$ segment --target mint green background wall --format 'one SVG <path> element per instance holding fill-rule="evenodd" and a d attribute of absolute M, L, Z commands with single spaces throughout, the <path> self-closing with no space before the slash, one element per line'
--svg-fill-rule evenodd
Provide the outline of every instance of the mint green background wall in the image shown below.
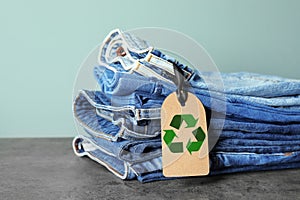
<path fill-rule="evenodd" d="M 162 1 L 158 0 L 146 1 L 137 0 L 125 1 L 101 1 L 97 0 L 83 1 L 60 1 L 56 0 L 46 1 L 31 0 L 23 1 L 0 1 L 0 90 L 1 94 L 0 103 L 0 137 L 57 137 L 72 136 L 76 134 L 71 111 L 71 99 L 73 82 L 80 64 L 89 52 L 93 48 L 102 40 L 109 31 L 117 27 L 124 30 L 143 26 L 166 27 L 188 34 L 202 44 L 210 54 L 222 72 L 241 71 L 247 71 L 279 75 L 292 78 L 300 78 L 300 38 L 300 1 L 284 0 L 248 0 L 244 1 L 234 0 L 219 1 L 213 0 L 202 1 L 198 0 L 186 1 Z"/>

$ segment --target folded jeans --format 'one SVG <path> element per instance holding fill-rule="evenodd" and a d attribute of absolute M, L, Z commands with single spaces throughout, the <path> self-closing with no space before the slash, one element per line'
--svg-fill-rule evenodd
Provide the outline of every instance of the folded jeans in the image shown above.
<path fill-rule="evenodd" d="M 161 157 L 159 156 L 155 158 L 146 160 L 142 162 L 132 164 L 127 161 L 122 160 L 114 154 L 105 150 L 90 140 L 83 136 L 78 136 L 73 141 L 73 146 L 75 154 L 79 156 L 88 156 L 92 159 L 103 165 L 117 176 L 123 179 L 137 179 L 142 182 L 171 179 L 163 176 L 162 171 Z M 300 153 L 298 150 L 297 152 L 285 153 L 261 154 L 240 152 L 242 153 L 230 152 L 210 152 L 210 175 L 247 171 L 251 171 L 273 169 L 280 169 L 298 167 L 300 166 Z"/>

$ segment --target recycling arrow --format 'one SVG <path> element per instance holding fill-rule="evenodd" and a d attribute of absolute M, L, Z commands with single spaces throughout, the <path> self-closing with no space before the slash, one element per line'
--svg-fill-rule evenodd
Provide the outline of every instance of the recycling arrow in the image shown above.
<path fill-rule="evenodd" d="M 165 134 L 163 138 L 165 142 L 168 146 L 171 152 L 174 153 L 182 153 L 183 151 L 183 143 L 181 142 L 176 142 L 172 143 L 173 139 L 177 136 L 173 130 L 164 130 Z"/>
<path fill-rule="evenodd" d="M 187 128 L 194 127 L 196 124 L 198 120 L 193 117 L 193 115 L 189 114 L 184 114 L 182 115 L 175 115 L 172 120 L 170 124 L 170 126 L 175 127 L 173 128 L 179 129 L 183 121 L 185 121 L 187 125 L 185 128 Z"/>
<path fill-rule="evenodd" d="M 193 151 L 199 151 L 199 150 L 201 147 L 206 136 L 202 128 L 200 127 L 199 127 L 192 132 L 195 137 L 197 140 L 197 142 L 191 142 L 191 138 L 188 142 L 186 147 L 190 154 L 192 154 Z"/>
<path fill-rule="evenodd" d="M 190 154 L 192 154 L 192 152 L 199 151 L 204 141 L 206 136 L 202 128 L 200 126 L 191 132 L 193 133 L 193 134 L 197 141 L 193 142 L 192 142 L 190 138 L 187 143 L 186 147 Z M 172 143 L 173 139 L 178 136 L 176 134 L 173 130 L 164 130 L 165 134 L 163 138 L 164 141 L 167 145 L 172 153 L 183 153 L 183 143 L 181 142 L 176 142 Z M 183 121 L 185 121 L 187 125 L 185 128 L 190 128 L 195 126 L 198 120 L 193 117 L 193 115 L 189 114 L 184 114 L 182 115 L 175 115 L 172 120 L 170 124 L 170 126 L 178 130 L 180 127 Z"/>

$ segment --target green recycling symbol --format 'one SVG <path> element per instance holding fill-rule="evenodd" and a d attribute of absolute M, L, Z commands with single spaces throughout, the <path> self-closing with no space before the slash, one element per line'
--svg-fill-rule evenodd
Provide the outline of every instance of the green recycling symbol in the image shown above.
<path fill-rule="evenodd" d="M 206 136 L 202 128 L 200 126 L 195 129 L 192 132 L 197 141 L 192 143 L 190 138 L 188 142 L 186 146 L 186 147 L 190 154 L 193 152 L 199 151 L 204 141 Z M 165 134 L 163 138 L 164 141 L 167 145 L 172 153 L 183 153 L 183 142 L 172 142 L 175 137 L 178 137 L 175 132 L 171 129 L 172 130 L 162 130 L 166 133 Z M 170 124 L 170 126 L 178 130 L 180 127 L 183 121 L 185 121 L 187 125 L 185 128 L 191 128 L 196 126 L 198 119 L 196 119 L 190 114 L 184 114 L 180 115 L 175 115 L 172 120 Z"/>

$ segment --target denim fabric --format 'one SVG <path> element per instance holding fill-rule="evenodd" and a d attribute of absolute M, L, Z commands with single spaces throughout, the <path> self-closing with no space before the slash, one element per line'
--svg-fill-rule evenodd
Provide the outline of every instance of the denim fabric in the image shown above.
<path fill-rule="evenodd" d="M 74 108 L 76 118 L 84 128 L 95 134 L 97 137 L 101 137 L 108 138 L 115 141 L 119 138 L 132 139 L 136 138 L 138 139 L 154 137 L 158 136 L 160 133 L 160 127 L 159 112 L 155 114 L 149 114 L 153 110 L 143 109 L 137 109 L 133 107 L 121 107 L 105 106 L 110 101 L 101 101 L 101 98 L 95 99 L 101 95 L 101 92 L 81 91 L 75 101 Z M 268 124 L 254 122 L 234 121 L 226 118 L 223 130 L 221 137 L 228 137 L 245 138 L 250 137 L 253 139 L 261 139 L 263 137 L 269 140 L 276 137 L 276 133 L 281 133 L 279 138 L 286 137 L 281 135 L 284 134 L 288 136 L 292 139 L 296 139 L 300 137 L 299 124 L 284 125 Z M 219 119 L 210 119 L 210 125 L 214 128 L 218 128 Z M 250 136 L 250 134 L 241 132 L 257 133 Z M 97 95 L 94 93 L 100 93 Z M 265 133 L 263 134 L 257 134 L 259 133 Z"/>
<path fill-rule="evenodd" d="M 299 155 L 293 153 L 291 157 L 287 156 L 289 152 L 300 151 L 299 142 L 294 138 L 291 140 L 285 140 L 288 138 L 284 138 L 278 141 L 258 140 L 259 136 L 257 135 L 262 135 L 265 137 L 275 137 L 270 133 L 255 133 L 258 137 L 246 140 L 232 139 L 233 138 L 220 140 L 214 149 L 214 151 L 221 152 L 220 154 L 211 154 L 211 162 L 220 165 L 219 169 L 210 173 L 214 174 L 234 172 L 247 170 L 247 171 L 272 168 L 273 169 L 280 168 L 283 162 L 291 162 L 284 167 L 288 168 L 298 161 Z M 160 174 L 161 166 L 158 161 L 153 169 L 153 162 L 148 160 L 143 151 L 150 148 L 150 152 L 154 150 L 157 161 L 159 160 L 160 140 L 157 140 L 155 145 L 148 141 L 139 141 L 131 143 L 127 140 L 113 143 L 114 145 L 108 141 L 100 138 L 92 137 L 93 142 L 102 148 L 116 156 L 112 157 L 98 150 L 96 150 L 90 153 L 90 157 L 94 159 L 97 158 L 101 160 L 105 165 L 109 165 L 110 170 L 115 170 L 117 174 L 124 174 L 126 168 L 122 166 L 131 166 L 127 170 L 129 171 L 125 178 L 128 179 L 136 178 L 141 181 L 144 182 L 155 180 L 164 180 L 165 178 Z M 114 135 L 114 130 L 112 124 L 104 118 L 100 118 L 93 108 L 94 112 L 89 117 L 98 117 L 97 121 L 102 123 L 91 127 L 95 128 L 99 127 L 103 129 L 107 128 L 107 130 L 99 130 Z M 236 132 L 229 132 L 223 131 L 222 136 L 230 135 L 233 136 L 239 136 Z M 255 166 L 263 160 L 266 164 L 265 165 Z M 239 132 L 240 134 L 249 135 L 249 133 L 245 133 Z M 83 110 L 83 113 L 86 117 L 87 112 Z M 289 137 L 292 137 L 298 136 L 294 134 Z M 288 134 L 280 134 L 281 137 Z M 90 96 L 94 96 L 99 97 L 99 94 Z M 244 164 L 247 160 L 249 165 Z M 275 163 L 277 160 L 281 165 Z M 150 146 L 145 146 L 147 142 Z M 275 154 L 273 158 L 270 154 Z M 90 104 L 84 97 L 84 100 Z M 128 148 L 129 144 L 132 148 Z M 139 149 L 142 151 L 134 151 Z M 225 163 L 226 160 L 226 167 L 224 167 Z M 144 158 L 147 160 L 143 162 Z M 278 154 L 282 155 L 281 158 Z M 282 154 L 286 152 L 286 155 Z M 252 152 L 253 154 L 248 154 Z M 156 158 L 150 157 L 152 159 Z"/>
<path fill-rule="evenodd" d="M 232 73 L 229 78 L 227 74 L 222 74 L 222 78 L 225 88 L 221 90 L 219 87 L 214 88 L 214 85 L 210 85 L 209 89 L 212 91 L 224 92 L 227 94 L 241 95 L 255 97 L 278 97 L 294 95 L 300 95 L 300 80 L 287 79 L 276 76 L 268 75 L 262 75 L 251 73 Z M 131 34 L 123 32 L 119 30 L 113 30 L 104 41 L 99 54 L 103 58 L 101 63 L 108 65 L 115 63 L 116 59 L 122 58 L 122 56 L 118 56 L 116 52 L 118 47 L 121 47 L 126 50 L 126 59 L 141 60 L 149 62 L 149 59 L 145 59 L 149 53 L 165 61 L 174 59 L 152 47 L 145 41 L 138 38 Z M 208 89 L 204 82 L 199 82 L 199 78 L 208 76 L 212 83 L 217 82 L 218 76 L 212 76 L 211 73 L 202 73 L 196 72 L 196 78 L 197 76 L 196 85 L 190 84 L 194 87 Z M 186 69 L 190 74 L 194 73 L 192 69 L 187 69 L 187 66 L 180 65 L 182 69 Z M 124 72 L 127 67 L 121 63 L 122 67 L 118 68 L 119 72 Z M 161 62 L 162 69 L 169 69 L 169 65 Z M 117 41 L 118 45 L 112 45 L 113 41 Z M 113 71 L 116 72 L 116 68 L 112 67 Z M 155 61 L 155 66 L 160 66 Z M 295 105 L 292 100 L 290 105 Z M 270 103 L 274 104 L 274 100 Z M 278 90 L 279 87 L 282 90 Z M 299 99 L 298 104 L 299 106 Z"/>
<path fill-rule="evenodd" d="M 145 41 L 115 29 L 109 35 L 100 48 L 99 59 L 99 66 L 94 67 L 94 76 L 99 84 L 100 91 L 80 91 L 74 102 L 73 109 L 75 118 L 88 135 L 74 138 L 73 146 L 75 154 L 79 156 L 87 156 L 103 165 L 117 176 L 123 179 L 137 179 L 142 182 L 170 179 L 162 176 L 160 126 L 160 108 L 166 96 L 175 91 L 173 65 L 174 59 L 152 47 Z M 220 139 L 210 153 L 210 175 L 237 172 L 300 167 L 300 80 L 285 79 L 280 77 L 242 72 L 238 73 L 223 74 L 208 72 L 200 72 L 182 64 L 178 63 L 187 82 L 186 90 L 192 92 L 201 100 L 205 107 L 208 115 L 209 141 L 215 136 L 214 131 L 221 132 Z M 221 76 L 225 88 L 223 88 L 216 84 Z"/>
<path fill-rule="evenodd" d="M 256 153 L 234 152 L 212 152 L 210 155 L 211 163 L 211 170 L 223 169 L 224 168 L 229 167 L 236 168 L 234 167 L 253 166 L 255 162 L 255 166 L 275 165 L 279 164 L 296 162 L 300 162 L 300 154 L 299 150 L 294 152 L 286 153 L 271 153 L 273 154 L 268 153 L 266 154 L 262 153 L 260 154 Z"/>
<path fill-rule="evenodd" d="M 147 90 L 153 91 L 152 94 L 166 96 L 175 89 L 174 85 L 165 83 L 158 79 L 142 77 L 138 75 L 119 72 L 114 73 L 104 67 L 98 66 L 94 70 L 95 76 L 100 86 L 101 91 L 107 94 L 110 94 L 114 97 L 119 96 L 127 96 L 132 93 L 147 92 Z M 246 96 L 238 94 L 226 94 L 226 100 L 220 92 L 209 91 L 201 86 L 204 81 L 195 75 L 191 79 L 191 88 L 188 88 L 199 97 L 203 96 L 204 100 L 208 98 L 213 98 L 220 103 L 224 100 L 228 103 L 237 107 L 242 104 L 242 106 L 246 104 L 257 109 L 267 110 L 289 114 L 294 113 L 299 114 L 300 112 L 299 108 L 300 100 L 300 95 L 288 96 L 284 96 L 273 98 Z M 246 87 L 250 89 L 257 82 L 254 78 L 250 83 L 250 77 L 254 75 L 250 73 L 232 73 L 230 74 L 223 74 L 225 89 L 234 87 L 228 82 L 234 82 L 238 85 L 244 85 L 243 80 L 247 78 L 235 80 L 238 74 L 245 77 L 249 76 L 247 82 L 250 84 Z M 280 89 L 281 85 L 277 84 L 278 89 Z M 267 90 L 269 86 L 266 84 L 265 89 Z M 300 82 L 298 82 L 298 86 L 300 89 Z M 287 84 L 290 80 L 286 79 Z M 208 99 L 207 104 L 211 103 Z M 263 74 L 261 78 L 265 77 Z M 224 105 L 224 103 L 220 105 Z"/>
<path fill-rule="evenodd" d="M 124 141 L 121 145 L 117 142 L 111 142 L 107 141 L 107 140 L 84 136 L 81 135 L 76 137 L 73 141 L 73 149 L 76 155 L 81 156 L 87 156 L 98 162 L 103 165 L 112 172 L 119 177 L 123 179 L 132 179 L 137 176 L 141 176 L 150 172 L 153 172 L 161 170 L 161 148 L 155 148 L 158 153 L 155 153 L 147 148 L 154 149 L 154 145 L 148 144 L 144 144 L 141 142 L 129 142 Z"/>
<path fill-rule="evenodd" d="M 142 55 L 144 54 L 151 50 L 152 48 L 147 42 L 138 38 L 131 34 L 116 29 L 116 30 L 111 31 L 108 35 L 104 40 L 100 48 L 99 56 L 98 61 L 104 63 L 109 63 L 115 62 L 125 56 L 119 56 L 117 51 L 119 47 L 123 47 L 124 53 L 126 53 L 125 60 L 136 59 L 138 59 L 145 56 Z M 134 52 L 134 54 L 130 54 L 129 52 Z"/>
<path fill-rule="evenodd" d="M 300 140 L 300 134 L 295 134 L 287 133 L 285 134 L 268 132 L 262 133 L 251 132 L 233 131 L 229 131 L 223 130 L 221 136 L 220 134 L 220 139 L 230 139 L 249 140 L 253 140 L 255 139 L 271 141 L 293 141 Z"/>
<path fill-rule="evenodd" d="M 244 140 L 238 137 L 240 135 L 247 135 L 250 133 L 235 132 L 231 132 L 223 131 L 220 138 L 230 135 L 236 138 L 229 138 L 220 140 L 215 148 L 218 151 L 231 152 L 243 152 L 266 153 L 275 153 L 282 152 L 295 151 L 300 150 L 300 140 L 296 140 L 296 136 L 300 135 L 292 135 L 293 140 L 269 140 L 269 138 L 273 138 L 274 136 L 272 133 L 256 134 L 257 138 L 253 138 L 254 135 L 252 133 L 252 139 Z M 121 137 L 129 139 L 132 137 L 140 136 L 141 138 L 150 137 L 154 137 L 154 135 L 142 135 L 145 133 L 136 133 L 125 128 L 121 125 L 121 130 L 119 126 L 113 124 L 113 122 L 99 116 L 95 112 L 95 108 L 91 106 L 91 109 L 86 109 L 86 105 L 83 110 L 84 111 L 79 110 L 78 117 L 81 121 L 83 127 L 90 133 L 94 135 L 96 140 L 100 137 L 110 140 L 116 141 Z M 140 142 L 143 144 L 149 144 L 156 147 L 160 144 L 160 140 L 154 140 L 157 142 L 155 146 L 151 140 L 145 140 Z M 108 149 L 111 144 L 109 141 L 105 142 L 101 142 L 101 144 L 98 142 L 100 146 L 107 146 Z M 116 144 L 121 145 L 124 143 L 128 143 L 130 141 L 124 140 L 127 142 L 121 141 Z M 160 126 L 157 124 L 158 129 L 157 130 L 158 134 L 160 131 Z M 84 98 L 82 102 L 89 102 Z M 140 126 L 143 127 L 152 127 L 148 125 L 144 126 Z M 262 137 L 268 138 L 263 141 Z M 114 147 L 115 151 L 119 148 Z M 135 159 L 139 160 L 135 156 L 134 160 Z"/>
<path fill-rule="evenodd" d="M 147 182 L 157 180 L 171 179 L 163 176 L 161 172 L 162 168 L 160 155 L 158 154 L 153 157 L 149 157 L 143 161 L 135 162 L 131 162 L 119 156 L 119 151 L 114 150 L 114 146 L 120 147 L 120 145 L 115 142 L 107 146 L 106 145 L 102 146 L 102 142 L 97 141 L 83 136 L 78 136 L 73 144 L 74 150 L 79 156 L 88 156 L 103 165 L 119 177 L 125 179 L 132 179 L 136 178 L 142 182 Z M 210 175 L 217 174 L 230 173 L 244 171 L 249 171 L 273 169 L 277 169 L 290 168 L 299 166 L 300 158 L 300 154 L 299 150 L 294 152 L 282 153 L 262 154 L 243 152 L 239 153 L 235 152 L 210 152 Z M 145 148 L 140 149 L 140 148 L 133 145 L 130 153 L 137 152 L 145 152 Z M 75 147 L 76 145 L 82 146 L 80 153 Z M 158 148 L 156 149 L 159 151 L 162 149 Z M 102 141 L 110 143 L 105 140 Z M 80 145 L 75 143 L 81 143 Z"/>
<path fill-rule="evenodd" d="M 223 120 L 224 119 L 220 119 L 216 118 L 210 120 L 210 125 L 215 129 L 220 129 L 224 131 L 239 131 L 257 133 L 275 133 L 288 135 L 289 134 L 299 135 L 300 133 L 300 124 L 299 122 L 292 124 L 294 123 L 270 123 L 240 119 L 230 117 L 226 117 L 224 124 L 225 125 L 220 125 Z"/>
<path fill-rule="evenodd" d="M 138 38 L 133 35 L 123 32 L 119 30 L 113 30 L 106 38 L 100 48 L 98 60 L 99 64 L 109 69 L 113 72 L 122 72 L 132 74 L 138 74 L 147 77 L 151 77 L 171 83 L 172 78 L 174 74 L 173 69 L 172 63 L 168 62 L 169 57 L 163 54 L 159 51 L 150 46 L 147 42 Z M 188 79 L 192 76 L 192 71 L 183 65 L 179 65 L 183 72 L 185 78 Z M 122 53 L 119 52 L 120 48 L 122 49 Z"/>
<path fill-rule="evenodd" d="M 217 112 L 221 112 L 225 109 L 218 105 L 226 105 L 226 114 L 231 117 L 255 120 L 257 121 L 285 123 L 289 123 L 298 122 L 300 119 L 300 111 L 296 105 L 296 109 L 285 109 L 285 107 L 273 107 L 261 104 L 254 101 L 257 99 L 251 99 L 251 101 L 247 101 L 242 97 L 235 95 L 231 96 L 227 94 L 225 102 L 218 98 L 221 94 L 210 91 L 197 89 L 196 80 L 194 85 L 192 84 L 191 92 L 195 93 L 198 98 L 202 101 L 205 106 Z M 101 66 L 97 66 L 95 70 L 96 77 L 101 78 L 97 80 L 101 87 L 103 93 L 107 94 L 107 95 L 116 106 L 123 106 L 127 104 L 140 106 L 139 102 L 143 103 L 143 99 L 148 98 L 151 102 L 147 104 L 150 107 L 155 107 L 155 105 L 161 105 L 164 98 L 176 89 L 173 85 L 151 80 L 152 79 L 145 78 L 147 83 L 143 82 L 140 82 L 136 75 L 126 74 L 125 78 L 122 73 L 118 73 L 118 77 L 113 78 L 115 89 L 111 83 L 109 86 L 105 86 L 106 81 L 105 79 L 106 75 L 100 76 L 98 70 Z M 238 85 L 243 85 L 243 79 L 238 82 L 234 82 Z M 123 91 L 131 91 L 130 95 L 125 95 Z M 294 103 L 297 104 L 300 98 L 294 98 Z M 274 98 L 273 101 L 277 102 L 276 106 L 280 104 L 277 103 L 278 98 Z M 105 73 L 110 73 L 109 70 L 101 70 Z M 231 79 L 230 73 L 226 78 L 226 80 Z M 252 81 L 254 85 L 257 81 L 253 79 Z M 248 80 L 249 87 L 251 87 L 251 82 Z M 283 106 L 285 101 L 279 102 Z M 212 99 L 214 100 L 215 104 L 211 104 Z M 273 99 L 268 99 L 269 104 Z M 111 92 L 113 90 L 113 95 L 109 96 Z M 246 76 L 246 72 L 242 75 Z M 300 81 L 298 85 L 300 89 Z M 109 87 L 109 91 L 105 89 Z M 117 92 L 121 92 L 122 96 Z M 117 97 L 123 97 L 119 99 L 119 101 Z M 268 90 L 267 85 L 265 90 Z M 151 97 L 156 99 L 149 99 Z M 279 90 L 280 86 L 276 89 Z M 260 77 L 263 79 L 264 76 Z"/>
<path fill-rule="evenodd" d="M 122 117 L 126 122 L 121 125 L 121 128 L 132 130 L 132 125 L 143 124 L 149 124 L 155 129 L 148 129 L 148 133 L 142 133 L 143 128 L 136 126 L 140 131 L 136 130 L 136 134 L 130 134 L 139 138 L 159 135 L 159 120 L 160 107 L 165 97 L 171 92 L 175 90 L 174 86 L 152 78 L 148 78 L 133 74 L 122 73 L 120 72 L 115 73 L 103 67 L 99 66 L 95 68 L 95 75 L 104 94 L 97 92 L 88 96 L 95 96 L 95 100 L 101 101 L 98 104 L 112 105 L 116 107 L 131 107 L 129 110 L 121 111 L 113 115 L 119 122 Z M 290 97 L 290 102 L 282 97 L 272 98 L 257 98 L 247 97 L 240 95 L 227 95 L 226 103 L 219 99 L 215 99 L 216 105 L 222 105 L 227 104 L 227 119 L 225 120 L 224 129 L 254 132 L 274 132 L 289 133 L 298 131 L 300 115 L 299 109 L 286 109 L 288 105 L 292 102 L 296 104 L 299 98 L 295 97 Z M 218 112 L 222 112 L 223 108 L 216 106 L 212 108 L 211 103 L 212 97 L 219 97 L 215 92 L 204 90 L 195 91 L 197 95 L 207 108 L 213 109 Z M 261 104 L 262 99 L 266 99 L 270 106 L 272 101 L 276 106 L 281 105 L 281 108 L 272 107 Z M 237 78 L 236 74 L 230 74 L 224 79 L 231 83 Z M 97 112 L 100 116 L 111 115 L 107 110 L 99 108 Z M 215 123 L 213 118 L 211 128 L 217 130 L 220 123 Z M 136 116 L 137 112 L 147 114 L 143 116 Z M 243 85 L 243 80 L 239 82 L 234 81 L 239 85 Z M 269 80 L 262 75 L 260 80 Z M 254 78 L 250 86 L 257 82 Z M 201 81 L 196 82 L 194 77 L 192 80 L 196 83 L 201 83 Z M 235 119 L 234 123 L 228 119 Z M 146 109 L 140 112 L 139 108 Z M 241 80 L 247 79 L 244 73 L 244 78 Z M 125 134 L 123 138 L 129 138 Z M 251 101 L 246 101 L 246 98 L 250 99 Z M 139 118 L 145 121 L 137 120 Z M 255 126 L 252 125 L 255 120 Z M 247 82 L 250 84 L 249 78 Z M 251 73 L 250 77 L 254 76 Z M 133 120 L 132 115 L 135 115 Z"/>
<path fill-rule="evenodd" d="M 295 105 L 292 99 L 290 104 L 281 100 L 283 96 L 294 96 L 299 98 L 300 91 L 300 80 L 290 79 L 280 77 L 271 75 L 265 75 L 246 72 L 239 72 L 237 73 L 231 73 L 227 74 L 225 73 L 221 74 L 222 79 L 224 84 L 224 91 L 219 91 L 218 87 L 213 91 L 223 92 L 227 94 L 247 96 L 251 99 L 257 100 L 258 103 L 270 102 L 272 105 L 276 106 L 277 100 L 282 101 L 283 105 Z M 206 74 L 202 72 L 201 76 L 210 76 L 210 73 Z M 280 97 L 277 99 L 269 100 L 267 99 L 271 97 Z M 266 97 L 261 100 L 255 97 Z M 209 77 L 211 80 L 215 76 Z M 297 101 L 299 106 L 299 99 Z"/>
<path fill-rule="evenodd" d="M 233 167 L 235 168 L 229 167 L 225 168 L 216 170 L 212 170 L 209 175 L 211 176 L 216 175 L 226 174 L 231 173 L 245 172 L 245 171 L 249 172 L 258 171 L 275 170 L 279 170 L 295 168 L 300 168 L 300 162 L 293 162 L 291 163 L 283 163 L 279 165 L 278 164 L 272 165 L 253 165 L 238 167 Z M 142 174 L 144 175 L 136 178 L 140 181 L 140 182 L 145 183 L 153 181 L 162 180 L 168 180 L 171 178 L 167 178 L 163 176 L 162 171 L 157 171 L 155 172 L 146 174 Z"/>
<path fill-rule="evenodd" d="M 214 175 L 215 175 L 231 173 L 243 172 L 252 171 L 257 171 L 274 170 L 289 169 L 296 168 L 300 168 L 300 162 L 292 162 L 288 163 L 283 163 L 271 165 L 251 165 L 239 167 L 231 168 L 225 168 L 213 171 L 209 174 Z"/>
<path fill-rule="evenodd" d="M 82 90 L 84 91 L 80 91 L 74 102 L 74 106 L 73 109 L 75 118 L 81 126 L 97 137 L 101 137 L 110 140 L 115 141 L 121 138 L 133 140 L 138 139 L 152 138 L 158 136 L 160 133 L 160 121 L 159 117 L 160 113 L 151 112 L 151 109 L 138 109 L 132 106 L 128 106 L 120 107 L 110 106 L 110 104 L 104 96 L 100 92 L 96 92 L 86 91 Z"/>
<path fill-rule="evenodd" d="M 115 72 L 118 71 L 122 71 L 128 73 L 135 73 L 139 74 L 143 76 L 152 77 L 156 77 L 165 81 L 170 82 L 169 78 L 171 74 L 168 72 L 169 76 L 159 75 L 162 69 L 159 65 L 152 66 L 151 68 L 147 67 L 140 67 L 146 64 L 151 64 L 152 56 L 156 57 L 155 55 L 151 53 L 153 48 L 149 46 L 146 42 L 137 38 L 132 35 L 116 30 L 111 32 L 104 42 L 100 48 L 100 54 L 99 52 L 98 62 L 102 65 L 111 70 Z M 113 66 L 114 62 L 121 65 Z M 149 61 L 143 64 L 143 60 Z M 172 65 L 169 71 L 172 73 L 170 70 L 172 70 Z M 157 57 L 157 58 L 161 60 L 163 63 L 163 60 Z M 120 46 L 121 48 L 121 54 L 120 51 Z"/>
<path fill-rule="evenodd" d="M 232 102 L 240 103 L 255 102 L 260 104 L 258 105 L 264 105 L 280 107 L 292 106 L 296 108 L 300 103 L 299 93 L 300 89 L 300 82 L 297 80 L 284 79 L 279 77 L 255 74 L 251 73 L 237 73 L 229 75 L 223 73 L 222 77 L 225 86 L 224 90 L 226 94 L 231 94 L 227 101 Z M 109 40 L 107 41 L 111 41 L 118 36 L 119 45 L 128 50 L 126 55 L 133 59 L 140 60 L 148 56 L 148 54 L 155 57 L 157 61 L 160 58 L 165 61 L 173 59 L 157 50 L 153 50 L 149 45 L 144 45 L 147 43 L 127 33 L 123 33 L 119 30 L 115 30 L 108 36 Z M 193 78 L 190 81 L 191 86 L 194 88 L 207 90 L 208 88 L 204 80 L 211 80 L 210 83 L 215 83 L 218 76 L 213 75 L 210 73 L 200 73 L 185 66 L 181 65 L 179 66 L 190 74 L 194 74 Z M 128 73 L 127 67 L 121 62 L 110 62 L 107 60 L 113 60 L 121 57 L 116 54 L 116 48 L 111 48 L 108 54 L 102 53 L 107 51 L 107 48 L 102 48 L 100 55 L 105 58 L 102 63 L 106 63 L 105 66 L 110 65 L 108 69 L 113 69 L 110 76 L 114 76 L 113 73 Z M 170 72 L 170 63 L 160 61 L 155 63 L 159 66 L 160 64 L 160 69 L 169 69 L 165 70 L 155 71 L 157 75 L 158 79 L 165 74 L 172 74 L 172 69 Z M 118 86 L 123 85 L 127 88 L 118 88 L 123 94 L 117 93 L 118 89 L 112 95 L 123 95 L 126 90 L 129 94 L 144 83 L 141 82 L 137 84 L 130 84 L 129 89 L 127 84 L 119 83 Z M 142 61 L 145 65 L 141 68 L 145 68 L 148 70 L 152 70 L 156 67 L 150 59 L 146 59 Z M 99 81 L 100 85 L 108 80 L 106 76 L 103 76 L 103 71 L 96 67 L 95 72 L 96 79 L 99 80 L 99 77 L 106 77 L 106 81 Z M 223 92 L 223 88 L 214 87 L 214 84 L 210 84 L 210 92 L 214 91 Z M 108 85 L 109 90 L 114 90 L 113 85 Z M 279 97 L 275 99 L 263 98 L 263 97 Z M 278 92 L 278 88 L 284 89 L 284 91 Z M 293 97 L 285 97 L 288 95 L 297 95 Z M 164 78 L 171 79 L 170 77 L 166 77 Z M 118 78 L 114 78 L 115 82 Z M 146 76 L 148 75 L 144 74 L 142 75 Z M 150 66 L 146 64 L 147 62 Z M 105 89 L 101 91 L 106 91 Z"/>
<path fill-rule="evenodd" d="M 220 91 L 220 88 L 215 87 L 209 88 L 212 93 L 225 93 L 231 97 L 227 99 L 234 102 L 236 101 L 241 103 L 250 102 L 277 107 L 293 106 L 300 105 L 300 99 L 299 95 L 300 91 L 300 81 L 291 79 L 287 79 L 281 78 L 281 82 L 272 82 L 271 76 L 255 74 L 253 73 L 242 72 L 238 73 L 221 74 L 222 80 L 224 84 L 224 91 Z M 116 95 L 123 95 L 130 94 L 142 85 L 151 83 L 151 78 L 147 77 L 141 77 L 136 74 L 129 74 L 122 71 L 114 72 L 102 66 L 95 66 L 94 73 L 95 77 L 103 91 Z M 195 69 L 193 75 L 189 80 L 190 86 L 196 90 L 205 91 L 207 92 L 208 87 L 205 82 L 205 79 L 211 80 L 211 82 L 218 78 L 215 72 L 207 73 L 201 73 L 196 70 Z M 287 88 L 288 94 L 285 89 L 280 97 L 276 92 L 273 96 L 278 98 L 270 98 L 269 92 L 265 92 L 270 88 L 271 84 L 273 88 L 280 89 L 286 84 L 288 85 L 293 83 L 291 88 Z M 257 92 L 255 96 L 253 96 L 251 91 L 258 88 L 265 91 L 263 92 Z M 153 80 L 152 78 L 152 84 L 163 84 L 164 82 L 160 80 Z M 122 83 L 136 79 L 138 80 L 134 82 L 130 86 Z M 164 86 L 166 90 L 173 90 L 174 86 L 170 86 L 165 83 Z M 113 63 L 112 67 L 117 68 L 123 68 L 117 63 Z M 244 92 L 239 90 L 239 85 L 244 87 Z M 143 80 L 147 82 L 137 82 Z M 257 81 L 258 77 L 261 81 Z M 245 92 L 249 90 L 249 93 Z M 205 77 L 207 78 L 200 78 Z"/>
<path fill-rule="evenodd" d="M 274 141 L 254 139 L 246 139 L 248 140 L 236 138 L 238 139 L 233 139 L 229 138 L 231 139 L 220 139 L 213 149 L 213 151 L 227 152 L 238 152 L 259 153 L 276 153 L 289 152 L 300 151 L 300 149 L 299 140 L 293 141 L 295 140 L 284 140 Z"/>
<path fill-rule="evenodd" d="M 300 150 L 300 144 L 299 135 L 281 135 L 269 133 L 259 134 L 252 133 L 232 132 L 223 131 L 221 135 L 220 140 L 214 148 L 215 151 L 232 152 L 242 152 L 265 153 L 275 153 L 296 151 Z M 112 123 L 102 118 L 100 121 L 100 125 L 105 124 L 102 128 L 105 132 L 103 133 L 99 130 L 98 135 L 96 135 L 88 129 L 85 129 L 91 133 L 96 138 L 97 142 L 95 142 L 101 146 L 107 146 L 108 149 L 111 144 L 109 141 L 104 140 L 100 140 L 100 137 L 107 139 L 107 138 L 101 136 L 113 131 L 111 128 L 113 125 Z M 141 145 L 151 145 L 146 147 L 147 149 L 160 147 L 160 139 L 150 139 L 152 140 L 133 141 L 125 140 L 121 140 L 116 144 L 121 145 L 124 143 L 134 144 L 141 143 Z M 275 140 L 276 135 L 278 139 L 279 138 L 283 138 L 280 140 Z M 115 150 L 119 151 L 119 148 L 114 147 Z M 248 135 L 251 139 L 245 139 Z M 140 160 L 136 157 L 134 157 L 135 160 Z"/>
<path fill-rule="evenodd" d="M 83 136 L 78 136 L 74 138 L 73 143 L 73 147 L 74 153 L 78 156 L 82 157 L 83 156 L 87 156 L 105 167 L 114 174 L 118 177 L 124 179 L 132 179 L 136 176 L 135 175 L 129 168 L 127 164 L 123 161 L 119 160 L 116 156 L 111 153 L 104 150 L 100 147 L 98 147 L 94 144 L 87 138 Z"/>

